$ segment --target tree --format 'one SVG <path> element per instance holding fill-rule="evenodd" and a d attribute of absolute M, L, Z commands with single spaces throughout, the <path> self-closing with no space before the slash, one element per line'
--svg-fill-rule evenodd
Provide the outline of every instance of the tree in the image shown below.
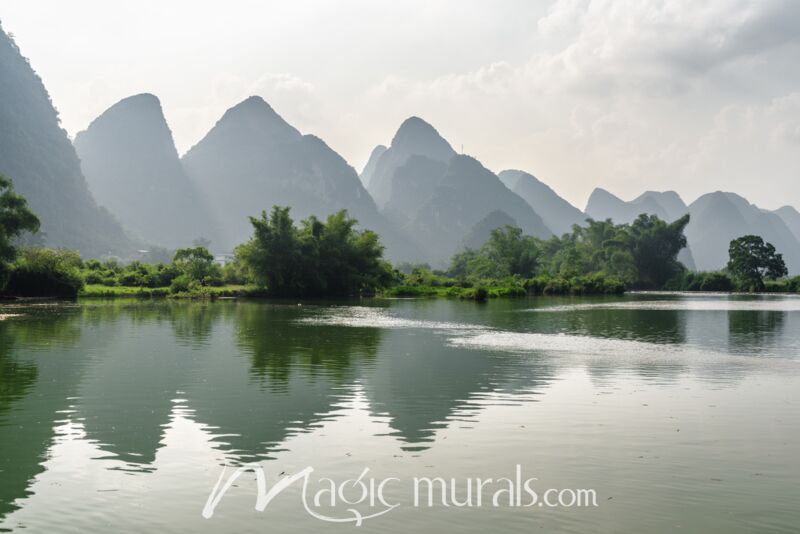
<path fill-rule="evenodd" d="M 529 236 L 523 236 L 520 228 L 508 225 L 492 230 L 490 239 L 484 246 L 487 257 L 498 266 L 498 276 L 516 275 L 526 277 L 533 276 L 538 266 L 540 253 L 536 238 Z"/>
<path fill-rule="evenodd" d="M 174 255 L 173 262 L 180 271 L 191 280 L 199 283 L 202 285 L 219 285 L 222 279 L 220 267 L 214 263 L 214 257 L 205 247 L 197 246 L 197 247 L 178 249 Z"/>
<path fill-rule="evenodd" d="M 746 235 L 731 241 L 729 248 L 729 261 L 727 267 L 728 271 L 738 280 L 745 289 L 752 291 L 760 291 L 764 289 L 764 278 L 772 280 L 786 276 L 788 271 L 781 253 L 776 253 L 775 247 L 770 243 L 765 243 L 761 236 Z"/>
<path fill-rule="evenodd" d="M 687 240 L 684 234 L 684 230 L 690 220 L 688 213 L 670 224 L 653 215 L 641 214 L 629 227 L 628 232 L 631 238 L 631 251 L 637 273 L 637 283 L 640 287 L 660 289 L 672 278 L 679 274 L 685 269 L 676 258 L 679 252 L 687 246 Z"/>
<path fill-rule="evenodd" d="M 538 267 L 541 253 L 538 241 L 535 237 L 522 235 L 522 229 L 509 225 L 492 230 L 488 241 L 479 250 L 467 249 L 453 256 L 449 270 L 449 275 L 458 277 L 471 276 L 479 278 L 501 278 L 511 276 L 533 277 Z"/>
<path fill-rule="evenodd" d="M 291 208 L 274 206 L 268 216 L 264 210 L 260 219 L 249 217 L 255 233 L 251 240 L 235 249 L 236 255 L 246 265 L 253 276 L 257 285 L 268 288 L 276 293 L 291 294 L 302 290 L 299 278 L 300 256 L 298 233 L 289 214 Z"/>
<path fill-rule="evenodd" d="M 355 229 L 357 221 L 347 215 L 346 209 L 331 215 L 324 222 L 313 216 L 303 221 L 298 229 L 289 214 L 291 208 L 274 206 L 268 216 L 264 211 L 260 218 L 250 218 L 254 231 L 253 237 L 246 243 L 237 248 L 236 255 L 248 269 L 258 285 L 266 288 L 271 294 L 281 296 L 313 296 L 330 295 L 339 296 L 360 294 L 387 285 L 393 277 L 392 269 L 382 258 L 384 250 L 376 233 L 368 230 L 359 231 Z"/>
<path fill-rule="evenodd" d="M 25 247 L 20 251 L 11 271 L 5 292 L 10 295 L 32 297 L 76 297 L 79 291 L 84 286 L 84 280 L 81 274 L 83 263 L 78 253 L 73 251 L 59 250 L 37 247 Z"/>
<path fill-rule="evenodd" d="M 11 181 L 0 175 L 0 289 L 4 288 L 8 280 L 11 262 L 16 258 L 17 250 L 15 239 L 25 232 L 37 232 L 40 225 L 38 217 L 28 208 L 26 199 L 15 193 Z"/>

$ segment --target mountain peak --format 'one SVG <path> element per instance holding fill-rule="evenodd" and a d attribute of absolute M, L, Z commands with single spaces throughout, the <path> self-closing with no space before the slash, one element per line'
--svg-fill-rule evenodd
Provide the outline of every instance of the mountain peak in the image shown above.
<path fill-rule="evenodd" d="M 391 142 L 391 148 L 401 149 L 409 154 L 418 154 L 441 160 L 446 161 L 456 153 L 451 146 L 432 125 L 418 117 L 412 116 L 402 123 Z"/>
<path fill-rule="evenodd" d="M 161 108 L 161 103 L 159 98 L 155 95 L 151 93 L 141 93 L 124 98 L 117 103 L 117 105 L 124 104 L 151 105 L 155 105 Z"/>
<path fill-rule="evenodd" d="M 100 135 L 106 135 L 105 129 L 109 127 L 119 132 L 124 124 L 129 136 L 142 135 L 144 140 L 155 133 L 159 136 L 169 136 L 169 143 L 172 143 L 171 133 L 165 119 L 160 101 L 157 96 L 150 93 L 142 93 L 124 98 L 111 106 L 93 120 L 85 130 L 78 133 L 75 138 L 75 143 L 77 147 L 90 131 L 98 130 L 105 131 Z M 159 137 L 159 142 L 163 140 Z"/>
<path fill-rule="evenodd" d="M 381 145 L 379 144 L 373 149 L 367 162 L 360 175 L 360 178 L 366 188 L 371 181 L 381 157 L 388 149 L 385 145 Z"/>
<path fill-rule="evenodd" d="M 616 199 L 620 198 L 605 189 L 600 187 L 596 187 L 591 193 L 590 197 L 600 197 L 598 198 L 606 197 L 610 197 Z"/>
<path fill-rule="evenodd" d="M 216 138 L 223 139 L 225 143 L 231 146 L 240 145 L 247 145 L 268 146 L 276 142 L 280 143 L 299 140 L 302 136 L 300 132 L 283 119 L 261 96 L 251 96 L 227 110 L 212 129 L 200 143 Z"/>
<path fill-rule="evenodd" d="M 597 187 L 591 193 L 584 211 L 590 216 L 600 218 L 605 218 L 598 215 L 598 212 L 605 212 L 612 206 L 620 205 L 625 203 L 620 198 L 605 189 Z"/>
<path fill-rule="evenodd" d="M 232 107 L 226 111 L 225 115 L 245 113 L 258 114 L 265 118 L 276 119 L 283 120 L 270 104 L 265 101 L 262 97 L 255 95 L 247 98 Z"/>

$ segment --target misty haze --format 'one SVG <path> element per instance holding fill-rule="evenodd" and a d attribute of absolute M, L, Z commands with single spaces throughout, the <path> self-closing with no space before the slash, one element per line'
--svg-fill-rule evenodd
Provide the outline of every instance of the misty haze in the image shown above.
<path fill-rule="evenodd" d="M 790 0 L 634 2 L 629 0 L 461 1 L 140 2 L 133 4 L 9 0 L 0 7 L 0 531 L 244 532 L 267 528 L 283 531 L 468 532 L 543 530 L 585 532 L 795 532 L 799 523 L 800 368 L 800 3 Z M 359 476 L 389 481 L 378 500 L 320 490 L 331 484 L 353 489 Z M 537 482 L 479 494 L 470 481 L 523 472 Z M 421 476 L 449 487 L 423 508 L 409 489 Z M 284 488 L 273 501 L 263 497 L 276 484 Z"/>

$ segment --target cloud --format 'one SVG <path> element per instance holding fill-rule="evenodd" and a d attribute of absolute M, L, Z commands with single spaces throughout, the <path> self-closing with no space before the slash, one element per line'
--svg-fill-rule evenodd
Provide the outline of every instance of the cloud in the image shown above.
<path fill-rule="evenodd" d="M 368 93 L 375 103 L 393 101 L 398 109 L 409 109 L 448 124 L 471 147 L 479 147 L 478 157 L 495 168 L 524 167 L 542 177 L 578 205 L 598 185 L 609 187 L 624 196 L 634 197 L 645 188 L 676 188 L 690 200 L 709 189 L 738 187 L 742 193 L 766 204 L 774 203 L 774 192 L 753 185 L 760 162 L 777 186 L 796 193 L 796 157 L 791 157 L 800 137 L 796 89 L 800 74 L 794 63 L 800 51 L 800 2 L 793 0 L 731 0 L 642 2 L 638 0 L 557 0 L 535 26 L 536 45 L 527 59 L 516 64 L 501 60 L 470 71 L 425 79 L 388 77 Z M 740 161 L 740 170 L 727 161 Z"/>

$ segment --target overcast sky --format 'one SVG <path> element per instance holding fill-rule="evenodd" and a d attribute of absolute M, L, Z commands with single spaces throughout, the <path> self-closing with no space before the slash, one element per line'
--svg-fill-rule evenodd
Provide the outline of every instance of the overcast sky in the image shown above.
<path fill-rule="evenodd" d="M 415 114 L 431 122 L 456 148 L 476 157 L 492 170 L 519 168 L 533 173 L 582 209 L 592 188 L 601 186 L 628 200 L 647 189 L 675 189 L 689 202 L 704 192 L 719 189 L 738 192 L 766 209 L 800 201 L 800 0 L 547 0 L 438 0 L 259 1 L 133 0 L 2 0 L 0 18 L 43 79 L 70 135 L 84 129 L 93 118 L 123 97 L 142 92 L 159 95 L 181 154 L 198 141 L 225 110 L 251 94 L 259 94 L 300 131 L 318 135 L 360 170 L 375 144 L 388 144 L 403 118 Z"/>

